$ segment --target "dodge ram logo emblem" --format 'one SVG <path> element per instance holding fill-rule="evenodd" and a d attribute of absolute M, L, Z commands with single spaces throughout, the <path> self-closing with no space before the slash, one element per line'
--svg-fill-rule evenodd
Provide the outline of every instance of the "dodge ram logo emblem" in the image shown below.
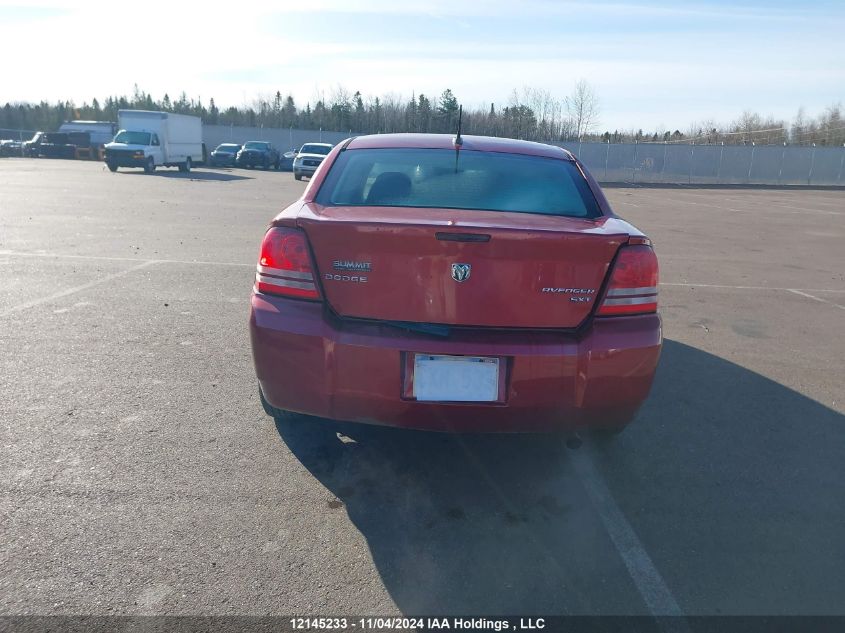
<path fill-rule="evenodd" d="M 470 277 L 471 269 L 471 265 L 464 263 L 453 263 L 451 266 L 451 276 L 455 281 L 460 283 L 466 281 Z"/>

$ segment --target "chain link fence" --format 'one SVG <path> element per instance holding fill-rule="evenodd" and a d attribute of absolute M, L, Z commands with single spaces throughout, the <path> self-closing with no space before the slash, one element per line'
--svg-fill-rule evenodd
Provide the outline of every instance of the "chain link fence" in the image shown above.
<path fill-rule="evenodd" d="M 687 184 L 733 184 L 845 186 L 845 147 L 819 146 L 683 144 L 671 143 L 629 143 L 566 142 L 556 143 L 577 155 L 600 182 Z M 217 125 L 207 125 L 203 126 L 204 139 L 209 151 L 221 143 L 241 143 L 252 140 L 269 141 L 282 151 L 298 147 L 307 142 L 325 142 L 335 144 L 355 134 L 351 132 Z M 27 130 L 0 130 L 0 138 L 30 139 L 35 132 Z"/>
<path fill-rule="evenodd" d="M 578 156 L 600 182 L 689 184 L 837 185 L 845 185 L 845 147 L 769 145 L 709 145 L 661 143 L 619 143 L 558 143 Z"/>
<path fill-rule="evenodd" d="M 672 143 L 575 143 L 556 143 L 576 154 L 600 182 L 690 184 L 838 185 L 845 185 L 845 147 L 813 146 L 682 144 Z M 306 142 L 322 142 L 337 143 L 355 134 L 351 132 L 204 125 L 205 140 L 210 149 L 222 142 L 244 142 L 248 140 L 268 140 L 281 149 L 297 148 Z"/>
<path fill-rule="evenodd" d="M 577 155 L 600 182 L 687 184 L 840 185 L 845 185 L 845 147 L 815 146 L 681 144 L 675 143 L 575 143 L 556 143 Z M 222 142 L 244 142 L 248 140 L 267 140 L 281 149 L 297 148 L 306 142 L 326 142 L 335 144 L 355 134 L 351 132 L 335 132 L 312 130 L 204 125 L 205 140 L 210 149 Z"/>
<path fill-rule="evenodd" d="M 204 140 L 210 152 L 221 143 L 243 143 L 249 141 L 269 141 L 283 152 L 293 148 L 297 149 L 307 142 L 321 142 L 335 144 L 353 135 L 351 132 L 335 132 L 316 130 L 306 130 L 291 128 L 273 128 L 215 125 L 204 124 L 203 128 Z"/>
<path fill-rule="evenodd" d="M 35 135 L 35 130 L 28 130 L 12 129 L 0 128 L 0 140 L 13 140 L 21 142 L 31 139 Z"/>

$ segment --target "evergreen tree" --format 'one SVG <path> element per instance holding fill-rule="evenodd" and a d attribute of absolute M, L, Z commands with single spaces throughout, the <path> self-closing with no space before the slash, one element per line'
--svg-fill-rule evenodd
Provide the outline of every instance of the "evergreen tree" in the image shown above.
<path fill-rule="evenodd" d="M 354 109 L 353 118 L 353 125 L 356 131 L 363 131 L 365 128 L 365 106 L 360 91 L 356 91 L 353 96 L 353 105 Z"/>
<path fill-rule="evenodd" d="M 281 92 L 277 90 L 273 100 L 272 109 L 272 123 L 273 127 L 282 127 L 282 97 Z"/>
<path fill-rule="evenodd" d="M 282 110 L 282 125 L 285 127 L 293 127 L 296 123 L 297 111 L 293 97 L 289 94 L 285 100 Z"/>
<path fill-rule="evenodd" d="M 184 114 L 189 111 L 190 107 L 186 93 L 183 91 L 180 95 L 178 101 L 174 104 L 174 108 L 175 112 Z"/>
<path fill-rule="evenodd" d="M 438 124 L 439 131 L 445 132 L 449 132 L 453 131 L 453 121 L 457 114 L 459 105 L 457 100 L 450 89 L 448 88 L 443 91 L 440 97 L 437 108 L 437 112 L 439 125 Z"/>
<path fill-rule="evenodd" d="M 431 129 L 431 125 L 432 109 L 430 100 L 422 93 L 418 97 L 417 117 L 419 122 L 417 128 L 419 132 L 429 132 Z"/>
<path fill-rule="evenodd" d="M 417 103 L 413 92 L 411 98 L 405 107 L 405 124 L 407 131 L 416 132 L 418 131 L 417 126 L 418 125 L 417 118 Z"/>
<path fill-rule="evenodd" d="M 219 111 L 216 105 L 213 97 L 210 98 L 208 115 L 208 123 L 214 125 L 218 124 L 219 118 Z"/>

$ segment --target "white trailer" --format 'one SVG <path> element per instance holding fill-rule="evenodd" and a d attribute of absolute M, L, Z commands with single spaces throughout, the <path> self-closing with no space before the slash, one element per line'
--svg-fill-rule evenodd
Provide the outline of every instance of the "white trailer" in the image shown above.
<path fill-rule="evenodd" d="M 111 122 L 101 121 L 91 121 L 77 120 L 75 121 L 68 121 L 64 123 L 59 127 L 58 132 L 62 133 L 85 132 L 89 133 L 91 146 L 93 148 L 99 148 L 112 141 L 117 131 L 117 125 Z"/>
<path fill-rule="evenodd" d="M 111 171 L 115 171 L 120 167 L 143 167 L 147 173 L 152 173 L 158 166 L 175 167 L 184 172 L 190 171 L 192 165 L 203 162 L 202 123 L 200 117 L 155 111 L 133 110 L 119 110 L 118 115 L 118 124 L 119 130 L 113 141 L 105 146 L 105 162 Z"/>

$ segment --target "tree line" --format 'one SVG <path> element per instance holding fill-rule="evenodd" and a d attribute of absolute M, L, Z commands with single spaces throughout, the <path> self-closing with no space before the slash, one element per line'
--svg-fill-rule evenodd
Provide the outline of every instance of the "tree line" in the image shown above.
<path fill-rule="evenodd" d="M 277 128 L 317 129 L 360 134 L 403 132 L 455 133 L 458 121 L 459 100 L 448 87 L 437 97 L 420 93 L 405 97 L 392 93 L 379 96 L 367 96 L 338 86 L 329 93 L 319 92 L 303 106 L 297 104 L 292 95 L 280 92 L 256 98 L 248 105 L 220 108 L 212 97 L 207 104 L 200 99 L 189 98 L 184 92 L 175 99 L 166 94 L 158 100 L 136 86 L 131 96 L 109 96 L 103 102 L 95 98 L 80 105 L 67 101 L 31 103 L 6 103 L 0 111 L 0 129 L 55 130 L 64 120 L 116 120 L 119 109 L 149 109 L 200 116 L 206 124 Z M 801 144 L 842 145 L 845 141 L 845 124 L 840 103 L 833 104 L 816 117 L 808 116 L 802 108 L 791 122 L 746 111 L 731 123 L 721 124 L 708 120 L 692 124 L 685 130 L 601 130 L 599 100 L 592 86 L 584 80 L 579 80 L 569 95 L 559 99 L 548 91 L 529 87 L 513 91 L 506 104 L 462 108 L 462 131 L 466 134 L 501 136 L 548 142 L 566 141 L 704 143 L 749 144 Z"/>

